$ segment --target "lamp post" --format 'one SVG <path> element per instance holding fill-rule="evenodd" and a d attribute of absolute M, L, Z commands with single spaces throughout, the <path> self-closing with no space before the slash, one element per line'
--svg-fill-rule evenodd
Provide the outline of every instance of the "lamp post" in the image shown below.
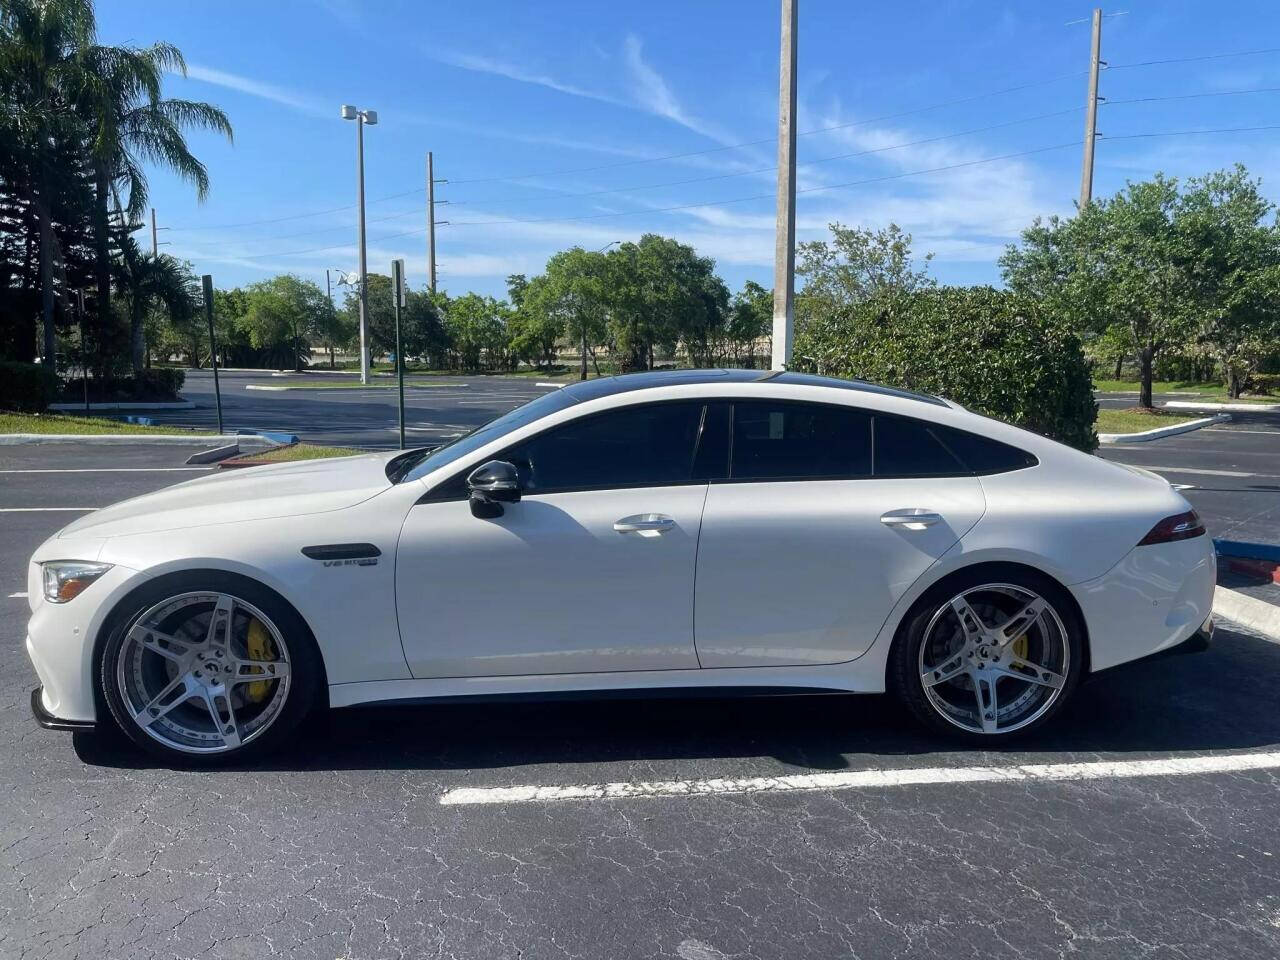
<path fill-rule="evenodd" d="M 364 124 L 377 125 L 377 111 L 360 109 L 351 105 L 341 105 L 341 117 L 346 120 L 355 120 L 357 124 L 357 165 L 359 224 L 359 333 L 361 361 L 361 384 L 369 383 L 369 369 L 370 365 L 367 342 L 367 281 L 363 133 Z"/>

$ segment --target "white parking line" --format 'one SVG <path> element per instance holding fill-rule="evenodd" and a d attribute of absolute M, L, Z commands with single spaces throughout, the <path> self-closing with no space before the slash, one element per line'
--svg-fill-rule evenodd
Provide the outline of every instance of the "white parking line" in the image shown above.
<path fill-rule="evenodd" d="M 18 598 L 22 598 L 24 599 L 28 597 L 28 592 L 16 592 L 8 595 L 8 598 L 13 599 Z"/>
<path fill-rule="evenodd" d="M 0 513 L 21 512 L 92 512 L 101 508 L 77 507 L 23 507 L 21 508 L 0 508 Z"/>
<path fill-rule="evenodd" d="M 1280 434 L 1279 430 L 1258 430 L 1235 428 L 1214 427 L 1210 428 L 1202 428 L 1204 432 L 1224 432 L 1234 434 L 1273 435 Z"/>
<path fill-rule="evenodd" d="M 0 469 L 0 474 L 48 474 L 71 473 L 93 473 L 172 472 L 210 471 L 213 467 L 199 466 L 183 466 L 181 467 L 116 468 L 70 468 L 48 469 Z"/>
<path fill-rule="evenodd" d="M 1156 776 L 1174 776 L 1280 768 L 1280 752 L 1270 752 L 1141 760 L 1021 765 L 1000 767 L 914 768 L 791 775 L 774 777 L 737 778 L 552 786 L 521 786 L 490 788 L 459 788 L 447 791 L 438 799 L 441 805 L 467 805 L 639 798 L 708 796 L 732 794 L 880 788 L 945 784 L 998 782 L 1067 781 Z"/>

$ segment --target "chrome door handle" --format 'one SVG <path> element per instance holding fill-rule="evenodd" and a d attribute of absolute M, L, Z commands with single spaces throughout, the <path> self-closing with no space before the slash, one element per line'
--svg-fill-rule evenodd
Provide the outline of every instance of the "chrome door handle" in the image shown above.
<path fill-rule="evenodd" d="M 650 536 L 657 536 L 675 527 L 675 521 L 667 516 L 654 513 L 644 513 L 621 518 L 613 524 L 614 531 L 622 534 L 633 533 Z"/>
<path fill-rule="evenodd" d="M 940 514 L 921 508 L 909 508 L 887 512 L 880 517 L 880 521 L 887 526 L 901 527 L 908 530 L 921 530 L 944 521 Z"/>

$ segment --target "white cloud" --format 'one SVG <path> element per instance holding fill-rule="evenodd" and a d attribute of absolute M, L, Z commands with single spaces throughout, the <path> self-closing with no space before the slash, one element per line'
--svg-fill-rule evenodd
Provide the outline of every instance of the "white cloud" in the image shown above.
<path fill-rule="evenodd" d="M 197 64 L 187 64 L 187 78 L 211 84 L 281 104 L 302 112 L 317 115 L 324 115 L 326 111 L 323 105 L 318 102 L 283 88 L 236 74 Z"/>
<path fill-rule="evenodd" d="M 548 74 L 529 70 L 521 66 L 479 55 L 462 52 L 439 51 L 433 49 L 428 52 L 429 56 L 443 63 L 474 72 L 495 75 L 523 83 L 540 86 L 569 95 L 614 104 L 622 104 L 620 100 L 608 94 L 562 81 Z"/>
<path fill-rule="evenodd" d="M 663 77 L 643 59 L 642 41 L 634 34 L 629 34 L 624 41 L 624 58 L 630 77 L 632 94 L 638 106 L 647 111 L 723 144 L 735 142 L 733 138 L 717 126 L 694 116 L 681 105 Z"/>

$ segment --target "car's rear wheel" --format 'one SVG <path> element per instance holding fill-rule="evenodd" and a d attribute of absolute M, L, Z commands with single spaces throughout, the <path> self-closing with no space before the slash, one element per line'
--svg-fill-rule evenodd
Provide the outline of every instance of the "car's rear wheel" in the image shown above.
<path fill-rule="evenodd" d="M 227 575 L 186 576 L 163 581 L 134 595 L 105 643 L 99 672 L 102 692 L 117 724 L 134 742 L 152 753 L 189 762 L 216 762 L 270 750 L 293 730 L 314 704 L 321 674 L 313 640 L 297 613 L 272 592 L 248 579 Z"/>
<path fill-rule="evenodd" d="M 1029 572 L 1010 570 L 991 575 L 980 572 L 952 579 L 926 594 L 907 617 L 891 655 L 890 674 L 893 687 L 911 712 L 930 728 L 969 740 L 988 742 L 1027 732 L 1048 722 L 1063 706 L 1078 683 L 1083 669 L 1083 630 L 1075 610 L 1054 582 Z"/>

